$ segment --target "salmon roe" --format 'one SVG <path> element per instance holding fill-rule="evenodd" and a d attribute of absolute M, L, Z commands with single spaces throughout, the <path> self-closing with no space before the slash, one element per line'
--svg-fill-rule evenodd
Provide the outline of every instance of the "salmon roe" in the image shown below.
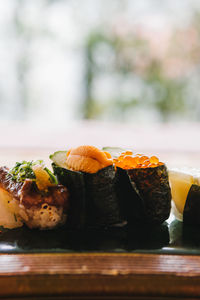
<path fill-rule="evenodd" d="M 132 151 L 125 151 L 127 152 L 122 152 L 119 157 L 114 159 L 113 161 L 115 165 L 115 167 L 119 167 L 124 169 L 143 168 L 149 168 L 149 167 L 153 168 L 163 164 L 163 163 L 159 161 L 159 159 L 155 156 L 148 157 L 148 156 L 141 154 L 136 154 L 134 155 Z"/>

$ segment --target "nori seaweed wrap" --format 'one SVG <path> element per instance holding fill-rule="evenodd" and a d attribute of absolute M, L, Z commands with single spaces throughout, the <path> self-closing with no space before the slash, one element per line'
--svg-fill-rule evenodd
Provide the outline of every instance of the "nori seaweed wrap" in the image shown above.
<path fill-rule="evenodd" d="M 69 170 L 64 167 L 59 167 L 56 163 L 52 163 L 52 167 L 55 174 L 57 178 L 59 183 L 61 183 L 68 188 L 70 195 L 70 207 L 69 211 L 68 220 L 67 222 L 69 226 L 73 228 L 80 229 L 85 227 L 86 219 L 86 205 L 85 184 L 84 176 L 85 175 L 80 172 L 74 171 Z M 64 151 L 65 157 L 67 152 L 65 152 Z"/>
<path fill-rule="evenodd" d="M 127 217 L 128 222 L 133 222 L 137 221 L 142 222 L 156 224 L 160 224 L 164 222 L 169 216 L 171 207 L 171 197 L 170 186 L 169 186 L 167 170 L 165 165 L 161 165 L 154 168 L 146 168 L 130 169 L 124 170 L 120 168 L 117 168 L 117 174 L 119 189 L 121 189 L 120 195 L 121 203 L 124 213 Z M 122 183 L 122 181 L 126 181 L 126 184 Z"/>
<path fill-rule="evenodd" d="M 188 194 L 184 208 L 183 215 L 183 221 L 185 224 L 196 225 L 200 226 L 200 186 L 196 185 L 197 184 L 192 184 Z"/>
<path fill-rule="evenodd" d="M 152 157 L 152 161 L 146 156 L 141 156 L 143 155 L 133 157 L 132 152 L 128 151 L 115 160 L 116 168 L 116 182 L 122 210 L 129 223 L 140 222 L 155 224 L 161 224 L 169 217 L 171 206 L 171 190 L 169 185 L 167 167 L 162 163 L 160 163 L 156 157 Z"/>
<path fill-rule="evenodd" d="M 91 161 L 87 162 L 85 151 L 84 153 L 84 157 L 79 157 L 76 162 L 67 161 L 67 152 L 58 152 L 50 156 L 53 161 L 52 167 L 59 182 L 68 187 L 71 196 L 69 217 L 68 222 L 69 227 L 75 228 L 94 227 L 108 227 L 117 224 L 122 223 L 123 219 L 121 214 L 119 202 L 115 188 L 115 170 L 111 160 L 107 163 L 106 167 L 98 156 L 100 150 L 94 147 L 98 154 L 96 157 L 90 153 L 90 158 L 95 159 L 94 166 L 98 165 L 94 170 L 96 172 L 91 171 Z M 65 164 L 65 161 L 72 165 L 75 170 L 69 169 L 69 165 Z M 100 162 L 100 167 L 97 163 L 99 158 Z M 89 172 L 83 171 L 84 169 L 89 170 Z M 82 148 L 88 146 L 80 146 L 83 152 Z M 74 153 L 72 148 L 71 154 Z"/>

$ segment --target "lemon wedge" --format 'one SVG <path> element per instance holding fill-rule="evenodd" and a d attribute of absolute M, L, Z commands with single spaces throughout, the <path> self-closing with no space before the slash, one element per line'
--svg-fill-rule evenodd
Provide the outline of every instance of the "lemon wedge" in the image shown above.
<path fill-rule="evenodd" d="M 171 188 L 172 195 L 172 199 L 174 202 L 177 212 L 182 215 L 184 210 L 185 205 L 188 193 L 190 189 L 192 184 L 195 184 L 200 185 L 200 170 L 190 168 L 174 169 L 176 168 L 168 170 L 169 174 L 169 180 Z"/>

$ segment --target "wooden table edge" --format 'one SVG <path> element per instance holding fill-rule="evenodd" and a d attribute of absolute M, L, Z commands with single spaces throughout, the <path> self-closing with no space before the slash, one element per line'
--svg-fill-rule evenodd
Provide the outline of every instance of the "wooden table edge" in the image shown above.
<path fill-rule="evenodd" d="M 52 296 L 56 295 L 87 296 L 113 295 L 151 297 L 155 296 L 164 297 L 200 297 L 200 257 L 188 255 L 171 255 L 120 253 L 87 253 L 41 254 L 0 254 L 0 297 L 11 296 L 34 296 L 39 295 Z"/>

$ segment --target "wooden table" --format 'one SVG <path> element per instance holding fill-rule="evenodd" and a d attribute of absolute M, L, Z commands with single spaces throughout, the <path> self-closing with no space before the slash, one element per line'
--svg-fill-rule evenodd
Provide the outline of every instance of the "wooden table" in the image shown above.
<path fill-rule="evenodd" d="M 195 299 L 200 297 L 200 257 L 193 256 L 140 254 L 50 254 L 0 255 L 0 295 L 3 299 L 11 297 L 19 298 L 26 297 L 34 300 L 36 296 L 40 299 L 72 299 L 167 299 L 184 299 L 182 298 Z"/>
<path fill-rule="evenodd" d="M 0 254 L 0 299 L 37 299 L 58 299 L 181 299 L 185 297 L 189 299 L 195 299 L 200 297 L 200 257 L 196 256 L 145 254 L 102 253 L 56 254 Z M 159 155 L 169 164 L 175 165 L 187 164 L 200 167 L 200 141 L 196 135 L 199 131 L 200 127 L 196 125 L 185 133 L 175 127 L 158 127 L 153 131 L 149 128 L 144 129 L 129 127 L 123 125 L 110 127 L 86 123 L 57 133 L 40 131 L 39 135 L 22 127 L 8 128 L 7 133 L 2 133 L 0 144 L 0 164 L 12 165 L 17 160 L 35 158 L 47 158 L 48 154 L 58 149 L 64 149 L 82 143 L 88 144 L 130 147 L 143 151 L 152 152 Z"/>

